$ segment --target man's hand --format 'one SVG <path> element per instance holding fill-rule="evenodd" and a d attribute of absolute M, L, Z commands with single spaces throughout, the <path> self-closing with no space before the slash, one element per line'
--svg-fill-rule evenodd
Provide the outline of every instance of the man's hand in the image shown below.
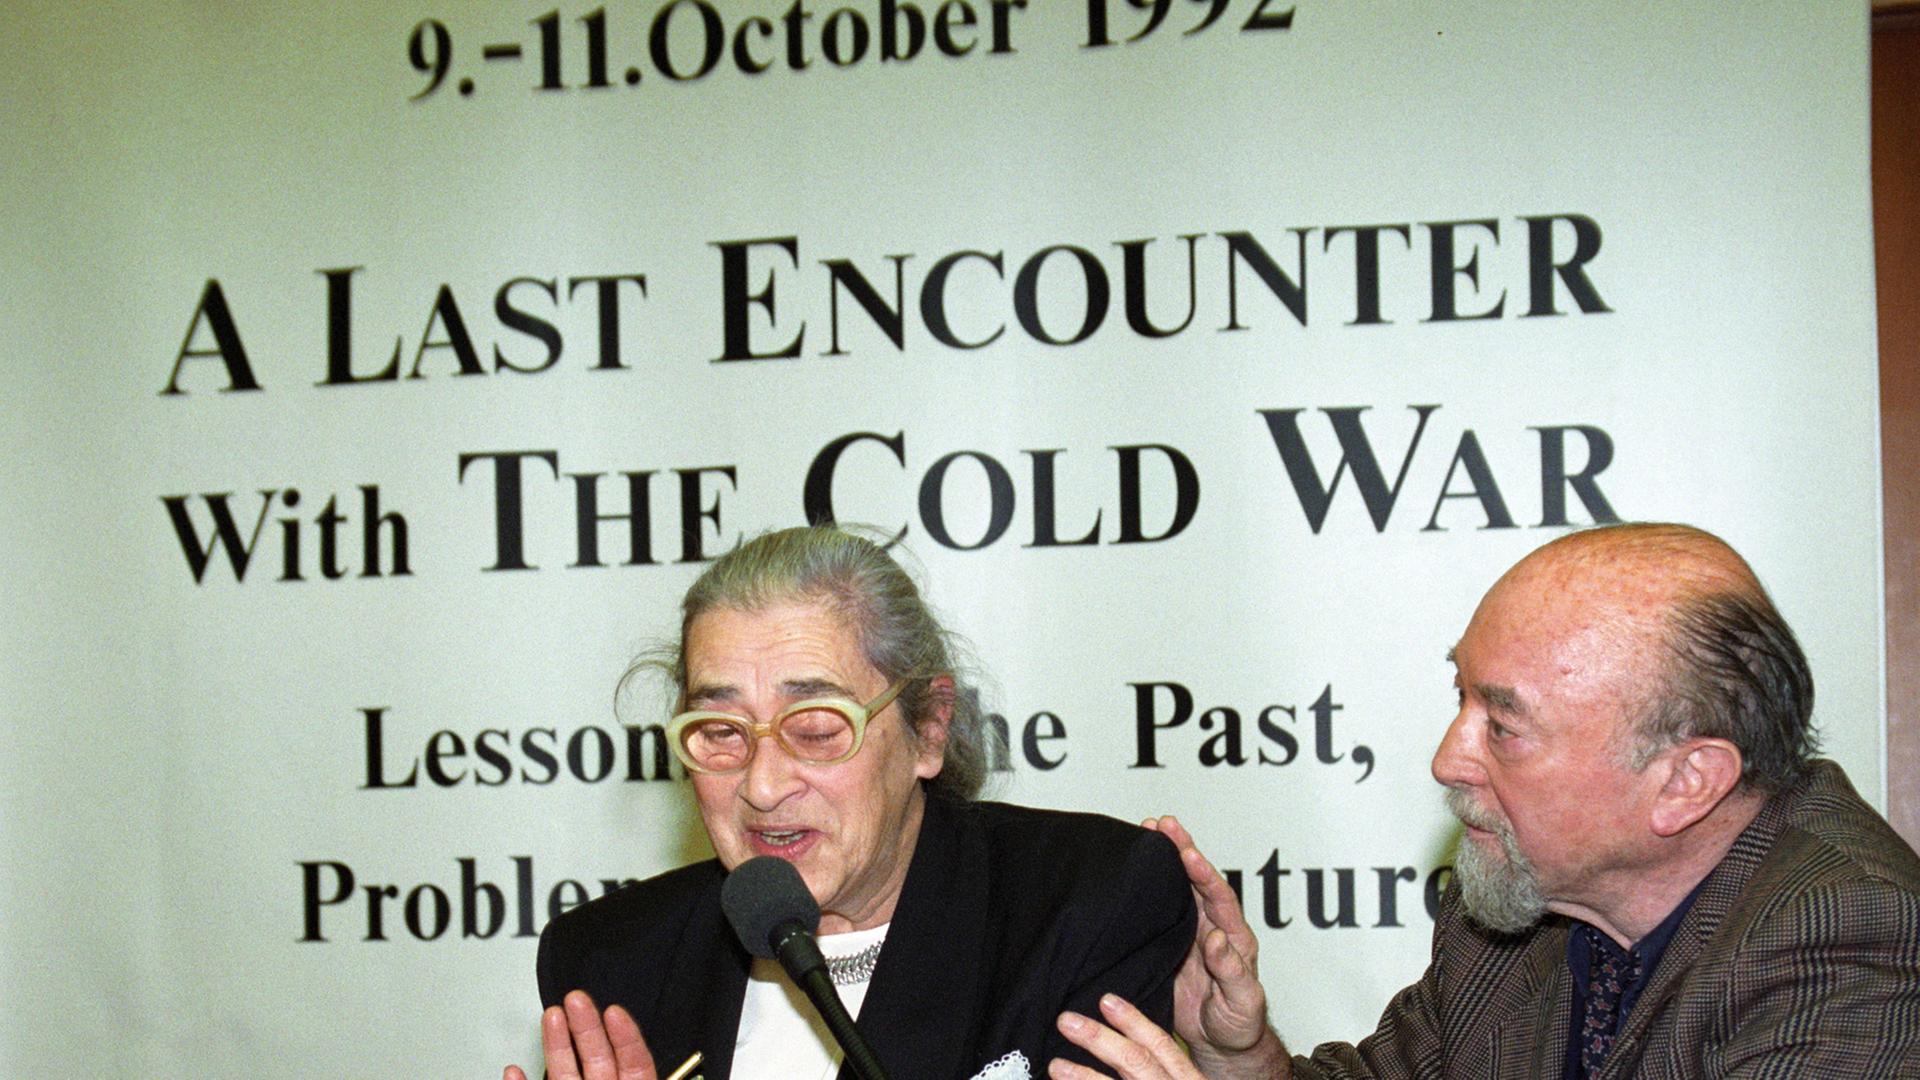
<path fill-rule="evenodd" d="M 1264 1023 L 1255 1045 L 1204 1066 L 1188 1055 L 1176 1039 L 1119 996 L 1107 993 L 1098 1003 L 1106 1024 L 1070 1011 L 1061 1013 L 1056 1023 L 1063 1036 L 1112 1069 L 1120 1080 L 1292 1080 L 1292 1061 L 1277 1036 Z M 1057 1057 L 1048 1064 L 1050 1080 L 1099 1080 L 1105 1074 Z"/>
<path fill-rule="evenodd" d="M 1268 1028 L 1264 990 L 1257 976 L 1258 942 L 1245 919 L 1233 889 L 1197 848 L 1191 836 L 1175 818 L 1168 816 L 1145 821 L 1142 826 L 1160 831 L 1175 843 L 1191 885 L 1198 910 L 1196 938 L 1176 978 L 1174 1001 L 1174 1028 L 1192 1049 L 1193 1058 L 1209 1076 L 1247 1075 L 1241 1068 L 1224 1066 L 1231 1057 L 1278 1042 Z"/>
<path fill-rule="evenodd" d="M 619 1005 L 610 1006 L 603 1015 L 586 992 L 574 989 L 564 997 L 564 1006 L 549 1007 L 542 1015 L 542 1039 L 548 1080 L 657 1080 L 654 1064 L 635 1020 Z M 503 1080 L 528 1080 L 524 1071 L 511 1064 L 504 1069 Z"/>
<path fill-rule="evenodd" d="M 1111 1026 L 1073 1012 L 1062 1012 L 1057 1027 L 1067 1039 L 1113 1069 L 1120 1080 L 1206 1080 L 1172 1037 L 1117 995 L 1106 994 L 1100 999 L 1100 1011 Z M 1049 1063 L 1048 1073 L 1052 1080 L 1096 1080 L 1104 1074 L 1057 1057 Z"/>

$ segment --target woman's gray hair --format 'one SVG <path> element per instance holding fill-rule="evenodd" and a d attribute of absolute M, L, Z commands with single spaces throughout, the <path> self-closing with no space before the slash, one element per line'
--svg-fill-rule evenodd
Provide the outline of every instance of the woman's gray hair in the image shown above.
<path fill-rule="evenodd" d="M 879 544 L 834 526 L 809 526 L 764 533 L 714 561 L 684 595 L 678 639 L 656 654 L 637 661 L 621 685 L 642 669 L 664 670 L 681 696 L 687 687 L 685 646 L 688 630 L 700 615 L 716 609 L 756 610 L 790 601 L 821 602 L 846 619 L 857 635 L 865 659 L 889 682 L 907 682 L 897 701 L 915 739 L 938 705 L 930 681 L 946 674 L 954 683 L 942 771 L 927 784 L 932 793 L 966 801 L 977 797 L 989 770 L 987 733 L 971 678 L 956 668 L 964 644 L 939 625 L 911 577 Z"/>

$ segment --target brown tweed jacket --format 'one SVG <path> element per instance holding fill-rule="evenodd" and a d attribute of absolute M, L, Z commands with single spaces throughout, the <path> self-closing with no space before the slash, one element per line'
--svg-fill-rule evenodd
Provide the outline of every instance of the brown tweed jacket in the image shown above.
<path fill-rule="evenodd" d="M 1770 799 L 1709 877 L 1625 1023 L 1599 1080 L 1706 1080 L 1710 1078 L 1844 1078 L 1854 1080 L 1920 1076 L 1920 859 L 1858 795 L 1837 765 L 1823 759 L 1800 787 Z M 1565 960 L 1568 923 L 1556 916 L 1519 935 L 1494 936 L 1464 920 L 1450 888 L 1437 918 L 1430 966 L 1419 981 L 1394 996 L 1376 1032 L 1357 1045 L 1329 1043 L 1294 1061 L 1296 1075 L 1309 1078 L 1479 1078 L 1557 1080 L 1562 1074 L 1571 1019 L 1571 979 Z"/>

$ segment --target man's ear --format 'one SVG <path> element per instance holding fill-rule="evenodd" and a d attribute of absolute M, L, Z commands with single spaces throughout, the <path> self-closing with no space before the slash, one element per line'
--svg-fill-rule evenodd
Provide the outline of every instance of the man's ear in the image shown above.
<path fill-rule="evenodd" d="M 1673 837 L 1706 817 L 1739 786 L 1743 769 L 1742 754 L 1732 743 L 1724 739 L 1703 737 L 1689 740 L 1663 753 L 1652 768 L 1665 770 L 1666 775 L 1656 799 L 1651 822 L 1652 832 L 1661 837 Z"/>
<path fill-rule="evenodd" d="M 956 692 L 955 682 L 950 675 L 941 675 L 929 680 L 926 714 L 914 728 L 920 750 L 916 771 L 921 779 L 931 779 L 939 774 L 944 764 L 944 756 L 952 719 Z"/>

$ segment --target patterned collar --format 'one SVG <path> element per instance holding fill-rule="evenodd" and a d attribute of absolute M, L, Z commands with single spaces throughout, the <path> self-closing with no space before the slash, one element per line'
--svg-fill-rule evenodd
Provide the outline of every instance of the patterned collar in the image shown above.
<path fill-rule="evenodd" d="M 1579 1050 L 1592 975 L 1606 955 L 1625 957 L 1634 972 L 1633 980 L 1624 987 L 1614 1019 L 1614 1032 L 1618 1030 L 1643 990 L 1650 984 L 1655 969 L 1705 884 L 1704 877 L 1663 921 L 1629 949 L 1622 949 L 1601 931 L 1580 920 L 1571 920 L 1567 946 L 1567 963 L 1573 979 L 1573 993 L 1569 1051 L 1563 1074 L 1565 1080 L 1578 1080 L 1582 1075 Z"/>

